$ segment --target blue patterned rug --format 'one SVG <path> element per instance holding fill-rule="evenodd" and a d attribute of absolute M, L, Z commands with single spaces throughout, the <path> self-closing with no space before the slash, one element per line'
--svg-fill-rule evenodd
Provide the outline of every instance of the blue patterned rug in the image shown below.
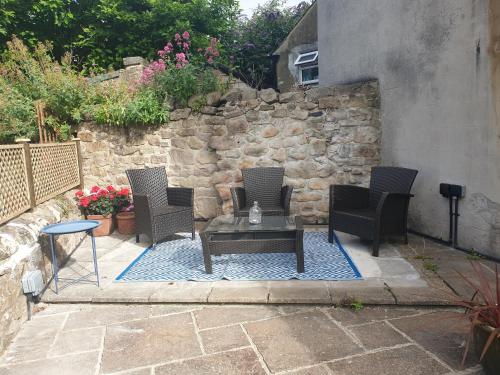
<path fill-rule="evenodd" d="M 181 281 L 185 280 L 200 281 L 212 281 L 224 279 L 231 280 L 287 280 L 291 279 L 310 280 L 353 280 L 362 278 L 357 268 L 343 248 L 338 240 L 333 245 L 328 242 L 326 232 L 304 232 L 305 273 L 296 273 L 296 255 L 291 253 L 244 254 L 212 256 L 213 275 L 205 272 L 200 238 L 197 236 L 195 241 L 185 238 L 158 244 L 154 250 L 148 248 L 125 269 L 115 280 L 126 282 L 155 281 Z"/>

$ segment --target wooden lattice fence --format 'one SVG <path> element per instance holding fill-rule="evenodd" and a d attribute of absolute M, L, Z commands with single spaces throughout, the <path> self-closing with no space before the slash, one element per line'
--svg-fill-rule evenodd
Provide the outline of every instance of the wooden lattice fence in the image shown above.
<path fill-rule="evenodd" d="M 53 197 L 77 186 L 83 187 L 83 179 L 79 140 L 66 143 L 58 143 L 7 145 L 0 146 L 0 224 Z"/>

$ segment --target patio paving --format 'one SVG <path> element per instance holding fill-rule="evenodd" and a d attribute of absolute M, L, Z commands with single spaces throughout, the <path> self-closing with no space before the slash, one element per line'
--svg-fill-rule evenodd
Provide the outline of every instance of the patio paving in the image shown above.
<path fill-rule="evenodd" d="M 464 368 L 460 366 L 466 328 L 462 319 L 451 319 L 461 313 L 451 308 L 428 308 L 385 306 L 364 307 L 361 311 L 322 305 L 258 305 L 160 304 L 113 305 L 83 304 L 41 304 L 32 320 L 24 324 L 21 331 L 0 360 L 0 375 L 41 374 L 79 375 L 84 374 L 126 374 L 130 375 L 173 374 L 217 374 L 222 375 L 245 374 L 360 375 L 371 374 L 398 375 L 404 373 L 409 375 L 456 374 L 483 374 L 473 355 Z"/>
<path fill-rule="evenodd" d="M 98 263 L 101 276 L 101 284 L 99 288 L 93 283 L 66 285 L 57 296 L 50 288 L 42 297 L 43 302 L 60 303 L 238 303 L 260 304 L 275 303 L 348 305 L 353 301 L 359 301 L 366 305 L 426 305 L 439 306 L 452 304 L 459 294 L 468 298 L 473 291 L 455 270 L 470 276 L 472 270 L 467 255 L 458 251 L 412 235 L 408 245 L 397 242 L 383 244 L 378 258 L 372 257 L 369 245 L 350 235 L 338 234 L 342 244 L 360 270 L 364 280 L 346 281 L 297 280 L 281 281 L 223 281 L 206 282 L 184 281 L 158 282 L 116 282 L 115 278 L 147 247 L 147 243 L 136 244 L 133 236 L 115 235 L 97 238 Z M 93 268 L 89 240 L 87 238 L 75 251 L 60 272 L 61 277 L 75 278 L 87 274 Z M 494 277 L 493 262 L 483 261 L 489 268 L 490 277 Z M 309 231 L 326 230 L 323 226 L 312 226 L 305 229 Z"/>

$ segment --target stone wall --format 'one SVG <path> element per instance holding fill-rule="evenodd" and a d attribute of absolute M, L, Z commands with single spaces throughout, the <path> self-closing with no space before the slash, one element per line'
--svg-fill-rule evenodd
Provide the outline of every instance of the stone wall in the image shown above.
<path fill-rule="evenodd" d="M 0 355 L 18 331 L 21 325 L 27 318 L 27 311 L 26 298 L 22 292 L 21 279 L 27 271 L 38 269 L 42 271 L 45 281 L 51 280 L 51 268 L 50 245 L 46 236 L 40 236 L 40 229 L 46 225 L 59 222 L 63 219 L 68 219 L 81 217 L 72 199 L 73 191 L 64 195 L 46 202 L 32 210 L 0 226 Z M 81 234 L 60 236 L 57 240 L 57 254 L 60 262 L 74 250 L 81 239 Z"/>
<path fill-rule="evenodd" d="M 104 127 L 88 122 L 82 124 L 79 132 L 84 160 L 85 186 L 110 184 L 128 185 L 125 169 L 160 166 L 166 166 L 171 186 L 195 187 L 195 213 L 197 218 L 211 218 L 222 212 L 231 213 L 233 208 L 228 187 L 241 184 L 241 169 L 257 166 L 283 166 L 285 170 L 285 183 L 293 186 L 292 211 L 304 217 L 310 223 L 324 223 L 327 219 L 329 185 L 336 183 L 367 184 L 371 167 L 379 164 L 379 140 L 380 136 L 378 82 L 371 82 L 279 94 L 270 88 L 259 92 L 242 85 L 233 88 L 221 98 L 218 93 L 208 94 L 207 105 L 198 114 L 187 108 L 173 111 L 167 124 L 154 128 L 126 128 Z"/>

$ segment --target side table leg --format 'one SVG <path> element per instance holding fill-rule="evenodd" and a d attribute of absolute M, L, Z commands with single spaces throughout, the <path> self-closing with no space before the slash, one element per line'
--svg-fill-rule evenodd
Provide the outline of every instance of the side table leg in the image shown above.
<path fill-rule="evenodd" d="M 93 234 L 93 230 L 91 230 L 89 234 L 91 236 L 92 246 L 93 258 L 95 275 L 96 275 L 97 284 L 98 288 L 100 286 L 97 259 L 96 249 L 95 238 Z"/>
<path fill-rule="evenodd" d="M 55 250 L 55 244 L 54 235 L 51 234 L 49 235 L 50 239 L 51 250 L 52 262 L 52 269 L 54 282 L 55 288 L 55 293 L 58 294 L 58 269 L 57 258 Z"/>

